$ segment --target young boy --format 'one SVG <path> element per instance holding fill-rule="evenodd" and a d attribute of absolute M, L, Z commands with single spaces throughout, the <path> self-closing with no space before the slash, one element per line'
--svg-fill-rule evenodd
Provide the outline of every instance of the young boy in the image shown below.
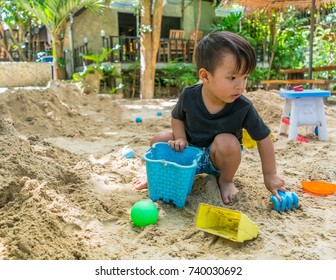
<path fill-rule="evenodd" d="M 261 160 L 264 182 L 267 189 L 281 201 L 276 190 L 287 191 L 284 187 L 284 180 L 277 174 L 274 149 L 270 134 L 270 130 L 265 124 L 250 101 L 244 95 L 248 77 L 256 67 L 256 56 L 252 47 L 242 36 L 229 32 L 214 32 L 204 37 L 198 44 L 195 55 L 199 78 L 203 82 L 193 86 L 185 88 L 180 95 L 177 103 L 172 112 L 172 132 L 160 132 L 152 139 L 151 144 L 158 142 L 167 142 L 171 148 L 177 151 L 182 151 L 188 145 L 200 148 L 205 152 L 197 170 L 197 174 L 204 173 L 216 175 L 222 198 L 224 204 L 229 204 L 233 202 L 238 190 L 232 181 L 238 169 L 241 159 L 242 128 L 245 128 L 252 138 L 257 142 L 258 150 Z M 146 179 L 136 179 L 132 181 L 137 190 L 146 187 L 147 183 Z"/>

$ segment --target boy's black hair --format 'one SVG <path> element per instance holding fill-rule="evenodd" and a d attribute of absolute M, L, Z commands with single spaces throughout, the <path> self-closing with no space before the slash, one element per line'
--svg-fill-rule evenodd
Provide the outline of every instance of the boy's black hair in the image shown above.
<path fill-rule="evenodd" d="M 204 68 L 212 74 L 214 73 L 216 69 L 222 62 L 225 54 L 232 53 L 236 57 L 237 65 L 237 73 L 241 71 L 244 74 L 251 74 L 255 68 L 257 63 L 255 51 L 249 42 L 241 36 L 237 34 L 231 32 L 225 31 L 220 31 L 211 33 L 204 37 L 199 43 L 196 49 L 195 57 L 197 69 Z"/>

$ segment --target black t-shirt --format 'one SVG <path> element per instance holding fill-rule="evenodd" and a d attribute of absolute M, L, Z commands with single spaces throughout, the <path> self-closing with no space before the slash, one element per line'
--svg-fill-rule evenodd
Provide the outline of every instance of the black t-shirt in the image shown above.
<path fill-rule="evenodd" d="M 242 128 L 245 128 L 252 138 L 257 141 L 264 139 L 270 134 L 270 130 L 263 121 L 254 107 L 251 101 L 244 96 L 241 96 L 231 103 L 226 104 L 222 110 L 214 114 L 209 113 L 204 104 L 201 93 L 203 84 L 202 83 L 189 87 L 185 88 L 180 95 L 177 103 L 172 112 L 172 117 L 180 120 L 184 122 L 187 139 L 189 143 L 197 147 L 209 147 L 217 135 L 223 133 L 230 133 L 236 136 L 238 140 L 242 143 Z"/>

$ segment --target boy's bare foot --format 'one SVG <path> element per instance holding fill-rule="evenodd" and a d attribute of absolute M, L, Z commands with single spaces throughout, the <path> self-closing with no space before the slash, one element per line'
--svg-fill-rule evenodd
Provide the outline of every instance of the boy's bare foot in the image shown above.
<path fill-rule="evenodd" d="M 235 186 L 233 182 L 228 182 L 219 183 L 219 179 L 217 182 L 218 182 L 221 194 L 222 199 L 224 204 L 230 204 L 234 202 L 234 198 L 235 196 L 239 191 Z"/>
<path fill-rule="evenodd" d="M 132 183 L 136 190 L 140 190 L 144 189 L 148 187 L 147 184 L 147 179 L 148 178 L 144 177 L 137 178 L 139 177 L 132 179 Z"/>

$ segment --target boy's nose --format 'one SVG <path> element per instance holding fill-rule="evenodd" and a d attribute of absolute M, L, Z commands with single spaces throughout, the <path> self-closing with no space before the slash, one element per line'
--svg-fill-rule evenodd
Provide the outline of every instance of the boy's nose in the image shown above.
<path fill-rule="evenodd" d="M 238 89 L 244 89 L 246 85 L 246 80 L 244 79 L 245 80 L 239 79 L 237 79 L 237 83 L 235 84 L 235 88 Z"/>

